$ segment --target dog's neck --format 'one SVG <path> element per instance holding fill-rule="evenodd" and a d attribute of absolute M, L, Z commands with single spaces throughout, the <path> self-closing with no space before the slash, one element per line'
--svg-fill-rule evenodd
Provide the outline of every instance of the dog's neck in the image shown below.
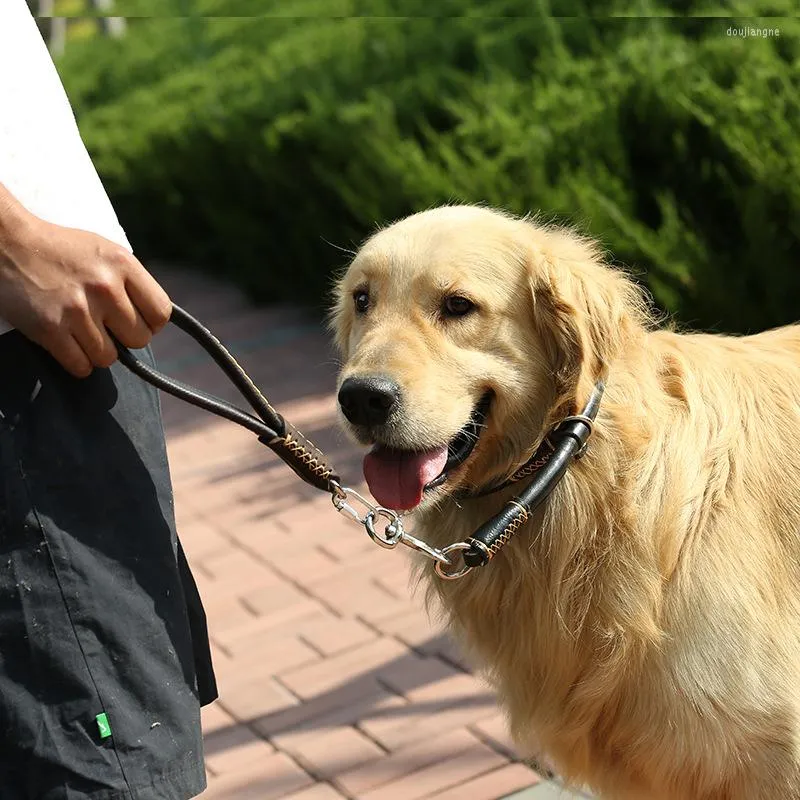
<path fill-rule="evenodd" d="M 622 482 L 628 479 L 622 466 L 633 462 L 627 448 L 646 447 L 646 429 L 639 433 L 638 424 L 647 425 L 637 410 L 637 377 L 633 370 L 630 376 L 615 375 L 600 411 L 587 455 L 572 466 L 541 508 L 515 537 L 490 563 L 451 583 L 438 578 L 428 564 L 420 564 L 420 575 L 427 580 L 429 597 L 443 607 L 453 627 L 480 662 L 493 664 L 500 694 L 518 691 L 504 684 L 497 660 L 528 665 L 527 683 L 541 699 L 544 711 L 564 699 L 562 694 L 589 672 L 613 674 L 617 664 L 630 663 L 631 652 L 661 637 L 657 622 L 661 591 L 660 562 L 653 542 L 635 532 L 634 510 L 618 506 L 614 499 Z M 422 537 L 438 547 L 465 540 L 479 523 L 498 512 L 520 489 L 518 484 L 486 497 L 444 501 L 415 515 L 416 527 Z M 631 551 L 620 560 L 619 540 Z M 518 665 L 508 671 L 519 678 Z M 531 639 L 519 640 L 521 629 Z"/>

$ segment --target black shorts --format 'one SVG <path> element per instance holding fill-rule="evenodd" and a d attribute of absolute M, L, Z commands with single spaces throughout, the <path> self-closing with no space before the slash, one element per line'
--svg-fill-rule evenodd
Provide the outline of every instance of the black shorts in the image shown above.
<path fill-rule="evenodd" d="M 216 697 L 202 605 L 176 536 L 170 483 L 157 393 L 118 365 L 81 380 L 71 378 L 52 358 L 15 331 L 0 337 L 0 800 L 186 800 L 205 789 L 199 707 Z M 149 350 L 138 355 L 153 363 Z"/>

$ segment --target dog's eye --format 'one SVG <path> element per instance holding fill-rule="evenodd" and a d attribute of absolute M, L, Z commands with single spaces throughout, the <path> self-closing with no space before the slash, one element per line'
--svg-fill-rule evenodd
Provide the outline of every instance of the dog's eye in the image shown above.
<path fill-rule="evenodd" d="M 467 298 L 459 295 L 452 295 L 445 298 L 442 307 L 442 311 L 445 316 L 454 317 L 459 317 L 464 316 L 474 310 L 475 306 L 473 302 Z"/>
<path fill-rule="evenodd" d="M 365 313 L 369 307 L 370 300 L 368 292 L 364 290 L 356 290 L 353 295 L 355 308 L 358 313 Z"/>

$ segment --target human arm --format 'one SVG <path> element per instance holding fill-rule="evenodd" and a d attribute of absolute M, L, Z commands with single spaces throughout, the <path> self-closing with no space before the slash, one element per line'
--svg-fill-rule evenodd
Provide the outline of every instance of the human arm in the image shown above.
<path fill-rule="evenodd" d="M 172 304 L 166 292 L 127 249 L 94 233 L 52 224 L 28 212 L 0 182 L 0 316 L 29 338 L 49 351 L 69 372 L 78 377 L 87 376 L 94 367 L 107 367 L 117 359 L 117 353 L 109 331 L 124 345 L 133 348 L 144 347 L 169 319 Z"/>

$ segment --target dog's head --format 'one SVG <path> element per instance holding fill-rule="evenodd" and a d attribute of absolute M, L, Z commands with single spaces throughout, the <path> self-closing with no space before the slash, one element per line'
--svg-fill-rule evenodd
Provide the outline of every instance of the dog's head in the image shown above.
<path fill-rule="evenodd" d="M 365 477 L 379 504 L 400 510 L 412 508 L 465 486 L 479 486 L 509 473 L 522 463 L 549 427 L 564 415 L 578 411 L 594 384 L 619 351 L 627 333 L 639 324 L 640 300 L 634 285 L 619 273 L 602 266 L 592 246 L 572 233 L 476 207 L 444 207 L 411 216 L 374 235 L 360 250 L 337 287 L 332 325 L 343 360 L 337 395 L 344 426 L 360 444 L 373 446 L 364 463 Z"/>

